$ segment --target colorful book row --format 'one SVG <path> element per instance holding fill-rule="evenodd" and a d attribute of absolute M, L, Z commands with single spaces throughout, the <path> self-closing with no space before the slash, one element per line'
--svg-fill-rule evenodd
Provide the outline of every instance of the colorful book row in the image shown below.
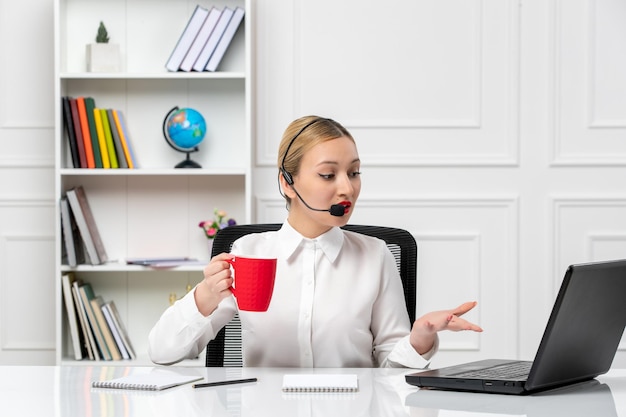
<path fill-rule="evenodd" d="M 73 168 L 127 168 L 132 169 L 137 167 L 135 156 L 130 141 L 125 119 L 121 110 L 97 108 L 93 97 L 79 97 L 73 98 L 65 95 L 62 99 L 63 111 L 63 121 L 69 144 Z"/>
<path fill-rule="evenodd" d="M 94 293 L 91 284 L 75 277 L 74 273 L 70 272 L 62 276 L 63 297 L 68 319 L 75 359 L 110 360 L 135 359 L 136 355 L 120 315 L 113 301 L 105 301 L 101 296 Z"/>
<path fill-rule="evenodd" d="M 172 72 L 181 71 L 194 71 L 198 72 L 207 71 L 212 72 L 216 71 L 224 55 L 244 18 L 245 10 L 239 6 L 234 9 L 226 7 L 222 10 L 215 7 L 207 8 L 197 5 L 166 64 L 167 70 Z"/>

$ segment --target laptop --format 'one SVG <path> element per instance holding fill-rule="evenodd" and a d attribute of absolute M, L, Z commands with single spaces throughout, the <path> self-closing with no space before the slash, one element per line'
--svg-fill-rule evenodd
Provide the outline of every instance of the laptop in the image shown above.
<path fill-rule="evenodd" d="M 568 267 L 563 280 L 534 360 L 528 361 L 489 359 L 438 369 L 408 374 L 404 377 L 407 383 L 423 388 L 522 395 L 592 379 L 607 372 L 611 366 L 626 325 L 626 259 L 573 265 Z"/>

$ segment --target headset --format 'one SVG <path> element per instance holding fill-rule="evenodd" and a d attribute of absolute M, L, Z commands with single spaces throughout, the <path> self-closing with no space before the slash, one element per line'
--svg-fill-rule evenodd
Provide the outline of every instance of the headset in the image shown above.
<path fill-rule="evenodd" d="M 307 208 L 314 211 L 329 212 L 332 216 L 342 217 L 345 213 L 345 206 L 338 204 L 334 204 L 328 209 L 319 209 L 311 207 L 306 202 L 300 195 L 295 188 L 292 174 L 285 169 L 285 161 L 289 151 L 295 140 L 299 137 L 302 132 L 312 125 L 320 121 L 332 121 L 329 119 L 318 117 L 308 123 L 297 132 L 291 139 L 283 156 L 280 169 L 282 175 L 286 182 L 293 189 L 297 196 Z"/>

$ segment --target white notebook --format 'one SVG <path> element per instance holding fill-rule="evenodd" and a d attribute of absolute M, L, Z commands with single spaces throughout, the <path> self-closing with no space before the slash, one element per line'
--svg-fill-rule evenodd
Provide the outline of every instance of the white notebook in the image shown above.
<path fill-rule="evenodd" d="M 104 381 L 92 381 L 92 387 L 97 388 L 125 389 L 134 390 L 140 390 L 157 391 L 188 383 L 202 379 L 204 377 L 197 375 L 181 374 L 170 371 L 157 369 L 149 373 L 132 374 L 126 376 Z"/>
<path fill-rule="evenodd" d="M 282 390 L 285 392 L 354 392 L 358 391 L 358 380 L 356 374 L 286 374 L 283 378 L 283 383 Z"/>

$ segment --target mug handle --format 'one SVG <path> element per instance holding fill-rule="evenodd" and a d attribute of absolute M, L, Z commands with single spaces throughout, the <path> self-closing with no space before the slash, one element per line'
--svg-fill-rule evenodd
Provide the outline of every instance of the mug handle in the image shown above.
<path fill-rule="evenodd" d="M 227 260 L 227 261 L 233 268 L 234 270 L 234 265 L 236 258 L 237 257 L 233 257 L 233 258 Z M 234 286 L 234 285 L 231 285 L 230 289 L 234 296 L 237 297 L 236 290 Z M 234 284 L 234 280 L 233 279 L 233 284 Z"/>

